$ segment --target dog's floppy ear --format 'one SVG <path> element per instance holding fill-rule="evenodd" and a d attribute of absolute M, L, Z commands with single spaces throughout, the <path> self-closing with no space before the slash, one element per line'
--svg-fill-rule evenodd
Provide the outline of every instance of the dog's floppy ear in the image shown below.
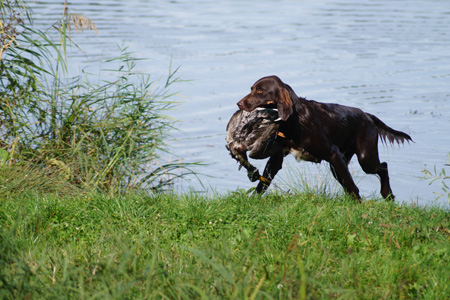
<path fill-rule="evenodd" d="M 277 107 L 279 116 L 282 121 L 286 121 L 293 112 L 293 103 L 291 98 L 287 89 L 283 87 L 279 87 L 279 97 L 277 103 Z"/>

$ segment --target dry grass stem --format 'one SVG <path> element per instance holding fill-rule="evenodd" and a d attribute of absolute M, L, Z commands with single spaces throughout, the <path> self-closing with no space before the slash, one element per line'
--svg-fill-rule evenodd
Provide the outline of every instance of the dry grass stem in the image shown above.
<path fill-rule="evenodd" d="M 79 14 L 70 14 L 71 22 L 68 22 L 67 26 L 70 33 L 71 27 L 71 23 L 72 23 L 75 28 L 76 32 L 79 32 L 85 30 L 83 29 L 89 30 L 93 30 L 97 33 L 98 33 L 97 29 L 93 21 L 87 17 L 83 15 Z"/>

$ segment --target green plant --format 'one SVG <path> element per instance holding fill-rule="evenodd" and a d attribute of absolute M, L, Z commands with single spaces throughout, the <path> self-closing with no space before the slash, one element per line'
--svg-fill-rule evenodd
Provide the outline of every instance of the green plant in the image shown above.
<path fill-rule="evenodd" d="M 33 28 L 31 15 L 26 23 L 14 10 L 18 8 L 28 12 L 17 2 L 2 1 L 2 9 L 15 19 L 7 31 L 15 33 L 14 38 L 2 42 L 4 51 L 0 66 L 1 75 L 0 82 L 0 146 L 3 150 L 1 161 L 3 165 L 30 163 L 43 170 L 43 174 L 54 174 L 45 170 L 58 169 L 58 173 L 64 173 L 70 183 L 80 186 L 109 191 L 115 193 L 135 188 L 160 189 L 166 187 L 176 178 L 183 176 L 184 172 L 192 172 L 189 167 L 193 165 L 179 161 L 164 163 L 163 155 L 169 152 L 167 145 L 169 131 L 173 129 L 175 121 L 163 114 L 177 103 L 171 99 L 177 94 L 169 91 L 172 85 L 180 81 L 176 74 L 179 69 L 170 69 L 167 79 L 161 84 L 151 76 L 136 71 L 137 60 L 125 48 L 121 49 L 121 56 L 104 61 L 98 78 L 108 78 L 92 84 L 90 75 L 85 69 L 82 74 L 72 78 L 68 77 L 68 63 L 65 55 L 67 47 L 73 45 L 68 35 L 71 22 L 79 29 L 86 28 L 95 29 L 93 22 L 86 17 L 70 14 L 66 3 L 62 17 L 53 27 L 59 31 L 59 42 L 52 41 L 51 34 Z M 3 18 L 1 24 L 8 22 Z"/>
<path fill-rule="evenodd" d="M 425 175 L 426 176 L 422 179 L 426 179 L 430 181 L 429 184 L 431 184 L 437 181 L 441 181 L 443 194 L 437 194 L 437 199 L 439 199 L 442 197 L 447 197 L 449 203 L 450 205 L 450 189 L 448 184 L 446 181 L 450 179 L 450 176 L 447 175 L 444 168 L 441 169 L 441 171 L 438 171 L 435 165 L 433 172 L 429 171 L 430 170 L 425 169 L 422 171 Z M 448 164 L 444 164 L 447 166 L 450 166 L 450 152 L 448 155 Z"/>

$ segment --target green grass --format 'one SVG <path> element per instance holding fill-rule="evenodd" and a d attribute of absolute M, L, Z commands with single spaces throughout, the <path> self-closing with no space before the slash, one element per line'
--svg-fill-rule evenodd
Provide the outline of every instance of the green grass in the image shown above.
<path fill-rule="evenodd" d="M 331 199 L 313 194 L 291 195 L 270 194 L 260 198 L 236 192 L 223 196 L 176 195 L 172 194 L 132 195 L 114 197 L 102 195 L 59 196 L 40 196 L 23 193 L 0 201 L 0 299 L 278 299 L 386 299 L 413 298 L 444 299 L 450 295 L 450 213 L 437 208 L 423 208 L 371 200 L 359 205 L 346 198 Z"/>

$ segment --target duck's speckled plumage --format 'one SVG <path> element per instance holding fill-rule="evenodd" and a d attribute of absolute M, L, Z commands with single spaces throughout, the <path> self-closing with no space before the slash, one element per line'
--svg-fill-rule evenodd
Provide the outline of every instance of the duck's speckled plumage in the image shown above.
<path fill-rule="evenodd" d="M 248 151 L 251 158 L 260 159 L 269 157 L 274 153 L 280 151 L 281 146 L 276 140 L 279 125 L 276 121 L 278 118 L 278 113 L 276 109 L 269 108 L 257 109 L 250 112 L 239 110 L 234 113 L 227 126 L 226 145 L 232 157 L 248 170 L 250 180 L 254 181 L 260 179 L 257 169 L 248 162 L 247 153 Z"/>

